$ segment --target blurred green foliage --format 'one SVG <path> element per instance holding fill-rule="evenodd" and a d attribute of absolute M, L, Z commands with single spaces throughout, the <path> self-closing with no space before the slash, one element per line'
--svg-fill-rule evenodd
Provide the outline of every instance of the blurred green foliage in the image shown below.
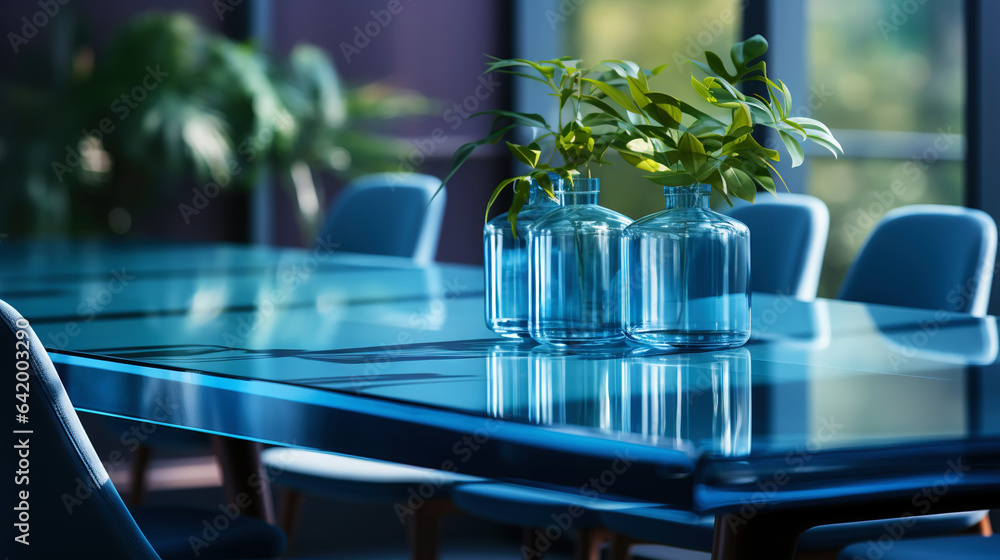
<path fill-rule="evenodd" d="M 8 181 L 0 195 L 4 231 L 15 233 L 56 232 L 108 232 L 111 210 L 144 211 L 195 186 L 222 189 L 255 187 L 262 172 L 274 173 L 291 191 L 299 209 L 298 218 L 304 239 L 310 240 L 323 210 L 316 180 L 320 171 L 349 176 L 389 169 L 409 145 L 378 132 L 378 123 L 401 115 L 427 113 L 431 103 L 419 95 L 374 84 L 361 88 L 345 88 L 326 53 L 309 45 L 296 46 L 285 61 L 273 57 L 248 43 L 238 42 L 205 30 L 186 14 L 149 13 L 127 23 L 97 58 L 73 25 L 56 30 L 49 64 L 37 69 L 39 76 L 0 83 L 2 106 L 0 167 Z"/>
<path fill-rule="evenodd" d="M 934 133 L 925 140 L 929 149 L 939 134 L 962 134 L 965 89 L 962 0 L 935 0 L 924 3 L 907 3 L 896 0 L 810 0 L 808 7 L 811 72 L 811 81 L 833 92 L 812 114 L 836 129 L 849 129 Z M 961 161 L 936 160 L 925 168 L 921 161 L 850 158 L 851 154 L 837 161 L 814 157 L 810 163 L 808 192 L 826 201 L 831 213 L 831 228 L 818 295 L 834 297 L 852 261 L 877 219 L 891 208 L 912 204 L 931 203 L 961 205 L 964 201 L 964 167 Z"/>

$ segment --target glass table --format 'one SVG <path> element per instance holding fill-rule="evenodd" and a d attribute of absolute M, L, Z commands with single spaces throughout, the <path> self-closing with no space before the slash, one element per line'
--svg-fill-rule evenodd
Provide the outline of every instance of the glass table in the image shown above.
<path fill-rule="evenodd" d="M 4 242 L 0 247 L 0 296 L 26 316 L 50 353 L 76 409 L 209 433 L 228 439 L 320 450 L 581 491 L 589 487 L 609 498 L 626 497 L 717 516 L 715 558 L 789 555 L 799 534 L 811 526 L 834 522 L 1000 507 L 1000 379 L 997 320 L 950 313 L 824 300 L 804 303 L 782 295 L 753 294 L 753 338 L 744 348 L 719 352 L 678 353 L 621 344 L 584 351 L 563 351 L 524 340 L 499 338 L 484 327 L 481 268 L 452 265 L 419 268 L 402 259 L 304 250 L 193 243 Z"/>

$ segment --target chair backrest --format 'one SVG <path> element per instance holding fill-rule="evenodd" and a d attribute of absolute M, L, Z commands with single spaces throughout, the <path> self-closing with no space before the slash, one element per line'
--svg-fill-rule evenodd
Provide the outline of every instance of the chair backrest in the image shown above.
<path fill-rule="evenodd" d="M 27 394 L 27 423 L 21 424 L 13 413 L 9 415 L 7 432 L 12 441 L 6 448 L 16 455 L 9 463 L 24 473 L 6 477 L 6 501 L 15 505 L 13 513 L 8 508 L 3 528 L 5 544 L 15 557 L 50 558 L 93 558 L 154 559 L 159 558 L 124 505 L 83 429 L 53 366 L 40 341 L 18 312 L 0 300 L 0 363 L 12 379 L 18 371 L 27 371 L 28 380 L 15 392 Z M 22 534 L 20 528 L 27 528 L 28 547 L 13 540 Z M 15 430 L 31 430 L 28 434 L 14 433 Z M 17 526 L 25 518 L 27 525 Z"/>
<path fill-rule="evenodd" d="M 411 173 L 383 173 L 364 176 L 351 182 L 332 203 L 325 222 L 320 231 L 320 237 L 327 238 L 341 251 L 408 257 L 421 264 L 432 262 L 436 253 L 446 201 L 445 189 L 434 195 L 441 183 L 440 179 L 427 175 Z"/>
<path fill-rule="evenodd" d="M 932 205 L 913 205 L 892 210 L 878 223 L 860 250 L 841 287 L 837 298 L 862 302 L 945 310 L 985 316 L 990 296 L 997 245 L 997 228 L 993 219 L 982 211 L 954 206 Z"/>
<path fill-rule="evenodd" d="M 751 250 L 751 287 L 753 291 L 785 294 L 806 301 L 815 300 L 829 229 L 829 211 L 823 202 L 812 196 L 802 194 L 780 193 L 778 202 L 769 197 L 760 196 L 754 205 L 736 206 L 728 214 L 747 225 L 750 230 Z"/>

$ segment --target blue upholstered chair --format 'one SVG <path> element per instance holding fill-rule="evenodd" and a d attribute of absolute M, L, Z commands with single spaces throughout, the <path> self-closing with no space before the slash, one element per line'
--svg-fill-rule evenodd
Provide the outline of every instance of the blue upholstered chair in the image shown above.
<path fill-rule="evenodd" d="M 486 519 L 527 528 L 539 528 L 543 534 L 546 528 L 560 526 L 559 518 L 573 512 L 571 529 L 579 530 L 580 536 L 577 542 L 579 558 L 597 558 L 602 542 L 612 540 L 609 560 L 625 560 L 630 558 L 630 547 L 637 544 L 662 544 L 677 548 L 711 553 L 714 533 L 714 518 L 636 501 L 608 500 L 585 497 L 578 493 L 554 491 L 503 483 L 460 484 L 451 493 L 452 499 L 460 511 Z M 818 526 L 803 534 L 799 541 L 799 551 L 834 551 L 850 542 L 872 538 L 876 539 L 884 533 L 885 520 Z M 907 529 L 907 535 L 915 537 L 953 533 L 966 530 L 983 520 L 987 512 L 979 512 L 933 515 L 916 518 L 916 523 Z M 526 537 L 525 546 L 531 547 L 539 536 Z"/>
<path fill-rule="evenodd" d="M 630 557 L 628 552 L 630 545 L 646 543 L 657 543 L 688 550 L 711 552 L 714 532 L 714 516 L 700 517 L 692 513 L 665 508 L 643 508 L 615 511 L 601 511 L 600 516 L 602 524 L 616 535 L 609 560 L 625 560 Z M 850 542 L 877 539 L 886 533 L 885 525 L 892 521 L 876 520 L 814 527 L 799 536 L 797 552 L 811 552 L 836 550 Z M 914 537 L 955 533 L 969 529 L 985 517 L 986 511 L 932 515 L 912 518 L 914 522 L 907 530 L 906 537 Z M 953 536 L 948 540 L 962 538 Z"/>
<path fill-rule="evenodd" d="M 881 542 L 859 542 L 843 549 L 839 555 L 837 560 L 852 560 L 874 558 L 882 560 L 993 560 L 1000 557 L 1000 537 L 963 536 L 957 537 L 908 539 L 899 541 Z"/>
<path fill-rule="evenodd" d="M 28 525 L 4 524 L 5 546 L 18 557 L 47 558 L 76 558 L 167 559 L 196 557 L 203 559 L 276 557 L 284 551 L 285 538 L 280 529 L 245 515 L 226 515 L 222 510 L 206 511 L 182 508 L 146 509 L 130 513 L 118 494 L 82 427 L 43 345 L 17 311 L 0 301 L 0 341 L 6 372 L 26 371 L 27 413 L 29 423 L 16 425 L 14 415 L 9 416 L 10 449 L 24 460 L 25 479 L 9 476 L 4 494 L 15 507 L 13 515 Z M 22 535 L 30 544 L 19 553 L 15 537 Z M 28 346 L 27 357 L 14 346 L 19 342 Z M 216 525 L 214 532 L 205 533 L 207 523 Z M 30 429 L 30 434 L 19 434 L 12 431 Z M 225 519 L 215 522 L 221 514 Z"/>
<path fill-rule="evenodd" d="M 990 296 L 997 245 L 997 229 L 994 220 L 987 214 L 978 210 L 944 205 L 914 205 L 891 210 L 879 222 L 859 252 L 840 289 L 838 299 L 870 303 L 947 310 L 985 317 Z"/>
<path fill-rule="evenodd" d="M 446 472 L 331 454 L 281 448 L 264 450 L 261 462 L 280 473 L 273 483 L 283 488 L 280 522 L 292 541 L 303 496 L 308 494 L 336 500 L 360 503 L 406 504 L 411 492 L 429 484 L 434 487 L 433 499 L 403 520 L 410 533 L 411 557 L 425 559 L 436 557 L 436 523 L 438 517 L 450 511 L 449 491 L 456 481 L 473 479 Z M 320 231 L 320 237 L 327 238 L 342 251 L 403 257 L 411 259 L 419 265 L 433 262 L 438 242 L 447 194 L 442 190 L 434 196 L 442 181 L 432 176 L 408 173 L 385 173 L 362 177 L 349 184 L 332 203 L 327 219 Z"/>
<path fill-rule="evenodd" d="M 434 261 L 446 202 L 446 193 L 444 189 L 434 196 L 441 183 L 440 179 L 427 175 L 411 173 L 383 173 L 364 176 L 350 183 L 333 201 L 319 233 L 320 237 L 329 238 L 341 251 L 406 257 L 418 264 L 426 264 Z"/>
<path fill-rule="evenodd" d="M 801 300 L 810 301 L 815 299 L 829 230 L 829 211 L 823 202 L 812 196 L 802 194 L 780 193 L 778 202 L 769 196 L 760 196 L 754 205 L 738 205 L 729 211 L 729 215 L 747 225 L 751 232 L 751 286 L 753 291 L 786 294 Z"/>

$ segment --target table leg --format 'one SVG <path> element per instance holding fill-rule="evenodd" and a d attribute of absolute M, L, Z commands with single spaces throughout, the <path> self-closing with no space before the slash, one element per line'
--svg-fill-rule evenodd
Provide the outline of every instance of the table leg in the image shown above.
<path fill-rule="evenodd" d="M 803 529 L 786 517 L 759 512 L 748 519 L 732 514 L 720 514 L 716 515 L 713 544 L 712 560 L 750 560 L 760 558 L 766 558 L 770 560 L 793 560 L 798 538 Z"/>
<path fill-rule="evenodd" d="M 256 442 L 213 435 L 211 437 L 214 450 L 220 465 L 227 497 L 230 502 L 238 506 L 243 513 L 266 521 L 273 524 L 276 522 L 273 502 L 270 489 L 270 479 L 260 460 L 261 444 Z"/>

